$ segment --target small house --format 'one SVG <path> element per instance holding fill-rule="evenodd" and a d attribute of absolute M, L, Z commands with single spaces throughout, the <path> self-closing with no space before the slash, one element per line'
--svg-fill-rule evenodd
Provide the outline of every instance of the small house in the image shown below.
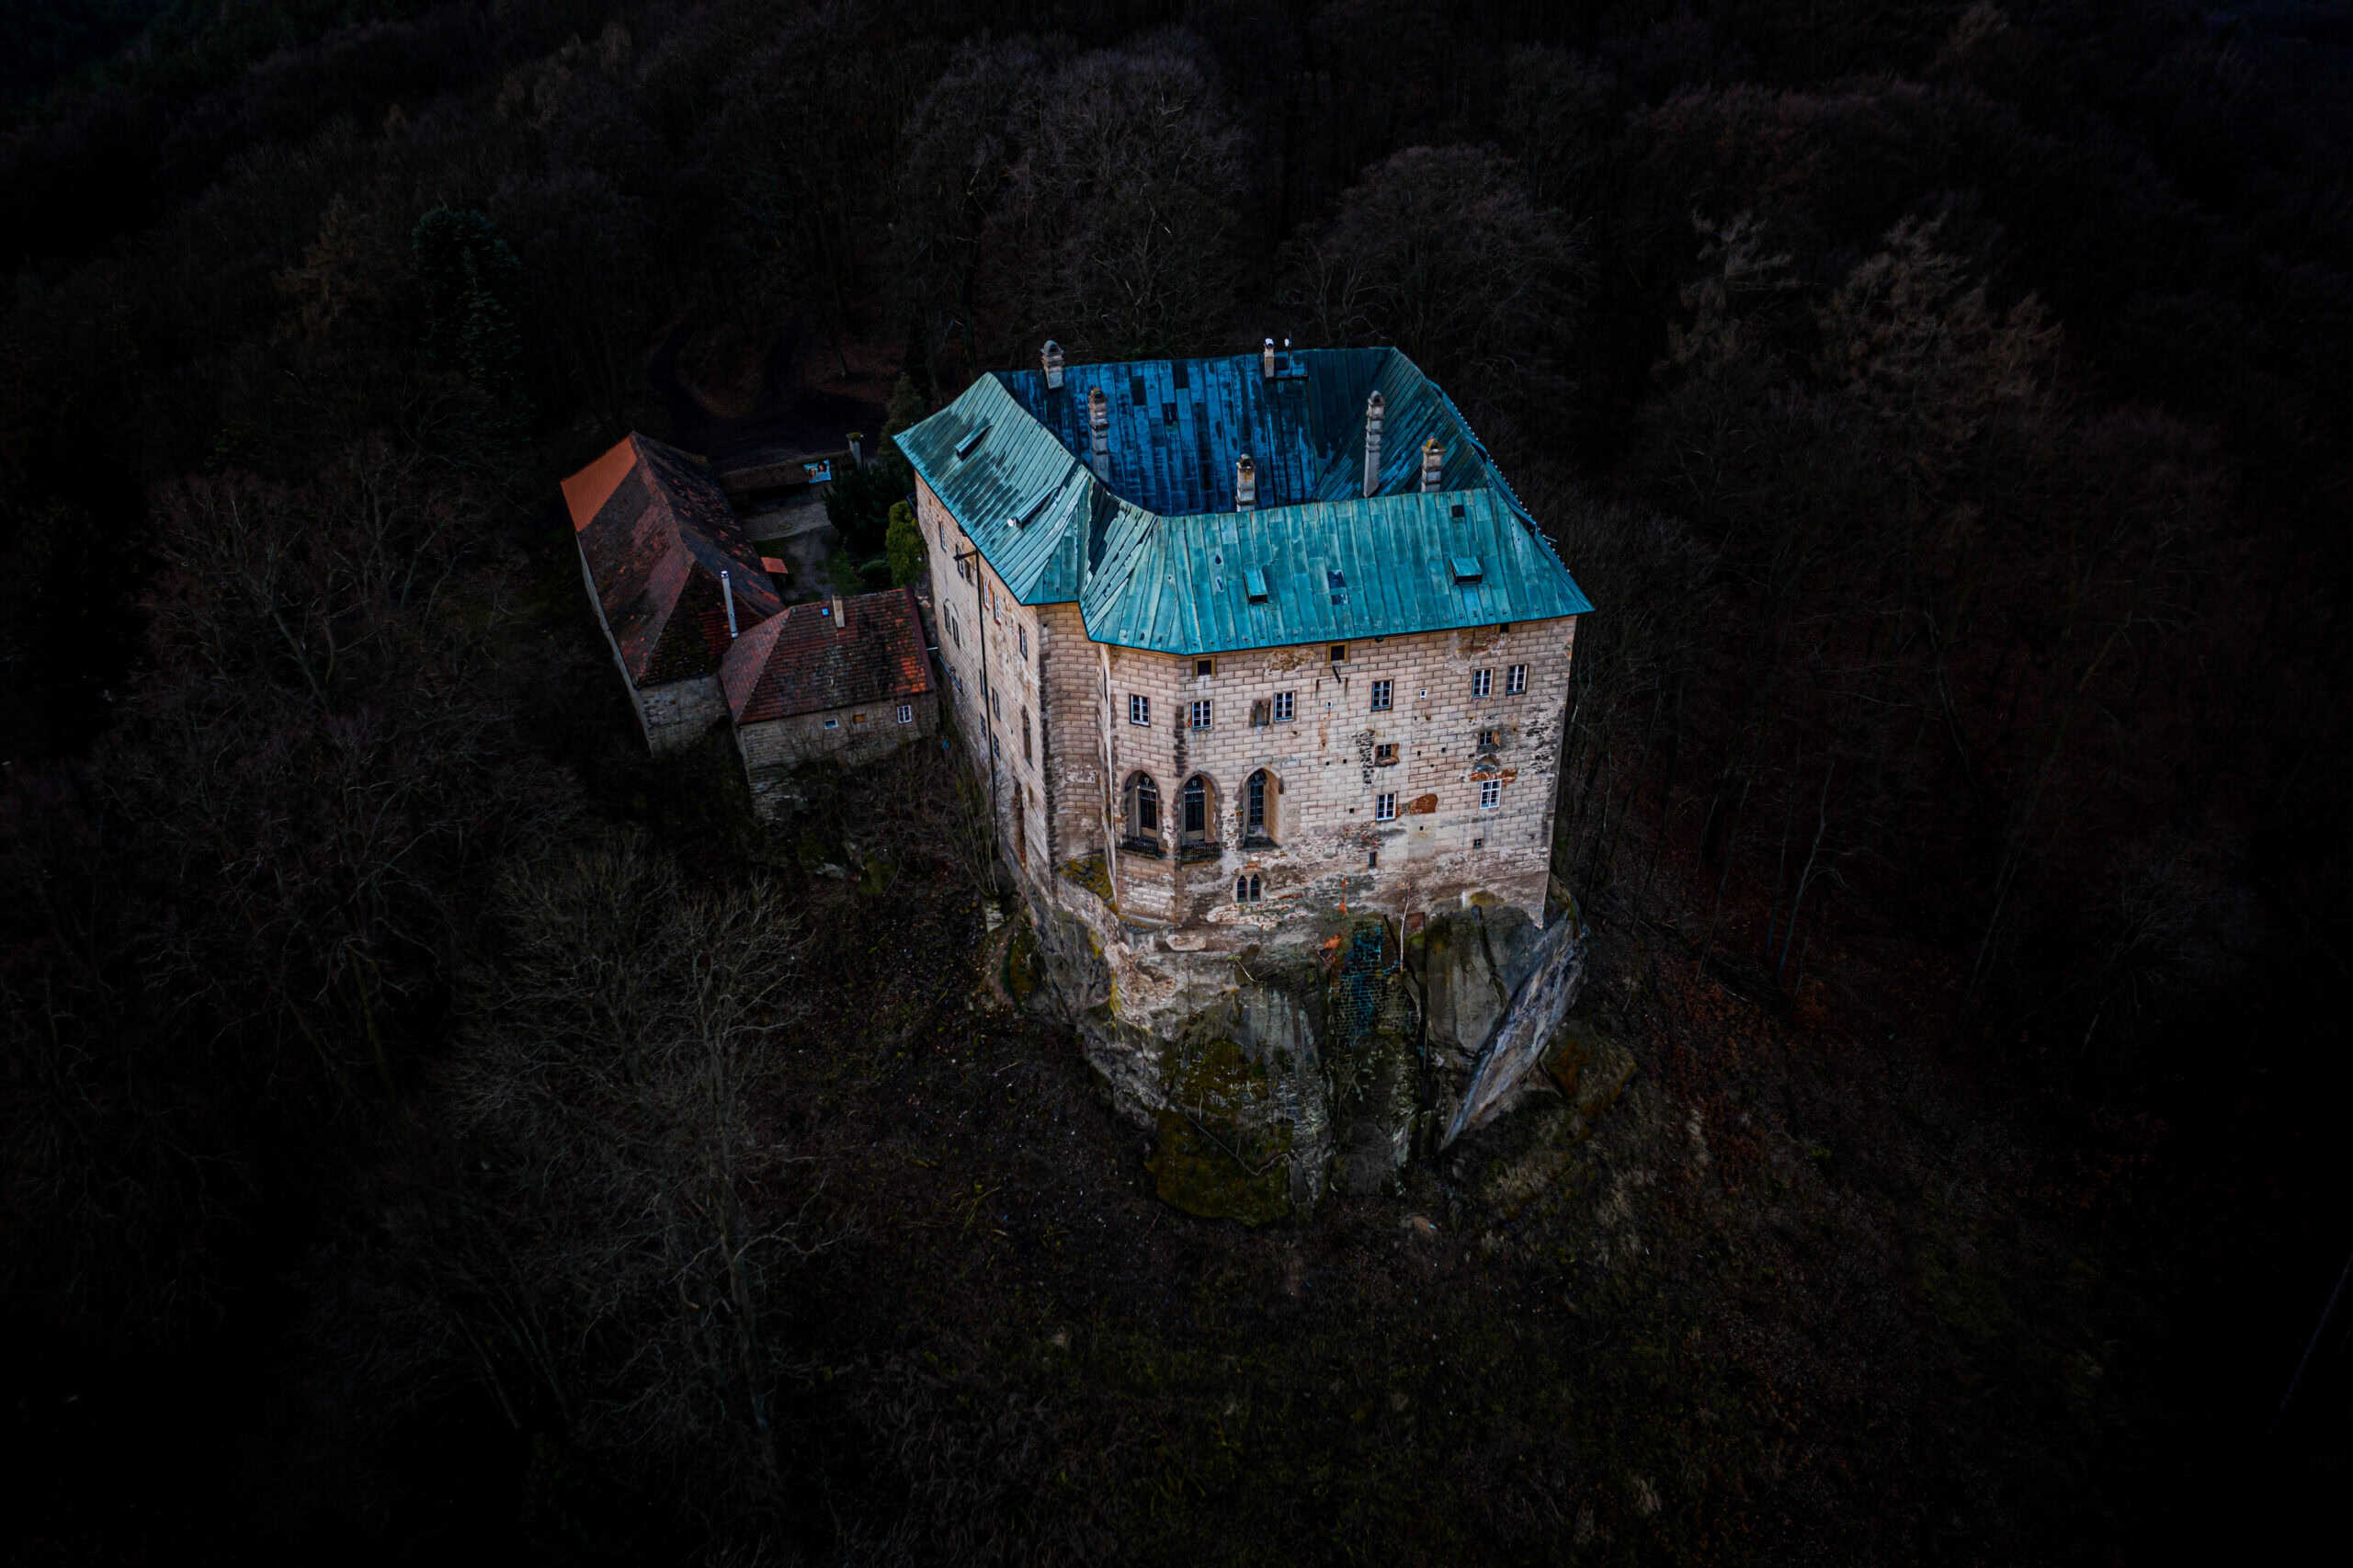
<path fill-rule="evenodd" d="M 848 764 L 867 762 L 938 731 L 937 702 L 919 608 L 911 588 L 794 605 L 741 634 L 727 653 L 720 670 L 725 701 L 756 804 L 768 811 L 793 768 L 828 756 Z"/>
<path fill-rule="evenodd" d="M 590 599 L 624 680 L 648 746 L 656 754 L 689 744 L 728 715 L 720 676 L 721 665 L 740 635 L 778 616 L 784 606 L 762 559 L 704 460 L 632 432 L 590 465 L 561 482 Z"/>

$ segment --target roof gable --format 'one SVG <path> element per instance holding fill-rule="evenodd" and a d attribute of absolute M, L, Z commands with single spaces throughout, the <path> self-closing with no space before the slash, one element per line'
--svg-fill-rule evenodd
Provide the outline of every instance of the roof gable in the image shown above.
<path fill-rule="evenodd" d="M 783 606 L 757 554 L 708 468 L 685 453 L 633 432 L 562 485 L 580 549 L 625 671 L 641 687 L 715 672 L 730 645 L 725 601 L 732 591 L 738 631 L 775 616 Z"/>

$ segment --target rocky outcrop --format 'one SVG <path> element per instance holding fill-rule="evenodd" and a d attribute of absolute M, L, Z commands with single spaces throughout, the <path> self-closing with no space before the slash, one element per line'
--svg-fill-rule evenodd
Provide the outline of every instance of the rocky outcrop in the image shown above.
<path fill-rule="evenodd" d="M 1189 1212 L 1256 1223 L 1311 1211 L 1327 1192 L 1367 1194 L 1394 1184 L 1406 1163 L 1494 1113 L 1537 1064 L 1582 976 L 1582 947 L 1568 918 L 1543 928 L 1516 906 L 1473 904 L 1432 920 L 1412 937 L 1381 915 L 1289 921 L 1251 946 L 1220 948 L 1187 930 L 1129 927 L 1099 890 L 1067 876 L 1057 881 L 1063 903 L 1032 906 L 1033 940 L 1013 949 L 1045 977 L 1029 1005 L 1051 1007 L 1074 1023 L 1083 1051 L 1121 1112 L 1156 1131 L 1151 1166 L 1159 1196 Z"/>

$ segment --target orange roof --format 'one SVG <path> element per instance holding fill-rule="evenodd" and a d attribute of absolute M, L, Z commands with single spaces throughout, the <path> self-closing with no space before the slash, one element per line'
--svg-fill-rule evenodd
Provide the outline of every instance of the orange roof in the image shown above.
<path fill-rule="evenodd" d="M 782 601 L 708 466 L 688 454 L 632 432 L 600 458 L 561 483 L 581 551 L 624 668 L 642 687 L 711 674 L 730 649 L 727 600 L 732 597 L 738 632 L 778 614 Z"/>
<path fill-rule="evenodd" d="M 919 608 L 910 587 L 839 599 L 796 604 L 739 638 L 722 665 L 722 684 L 736 722 L 751 723 L 914 696 L 930 690 L 930 671 Z M 835 603 L 842 608 L 838 624 L 833 617 Z"/>

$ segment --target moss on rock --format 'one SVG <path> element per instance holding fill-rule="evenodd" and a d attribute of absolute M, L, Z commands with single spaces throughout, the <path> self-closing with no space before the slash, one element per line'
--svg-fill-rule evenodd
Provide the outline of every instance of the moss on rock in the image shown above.
<path fill-rule="evenodd" d="M 1226 1218 L 1255 1225 L 1283 1218 L 1290 1211 L 1291 1125 L 1273 1114 L 1274 1085 L 1266 1065 L 1253 1060 L 1230 1038 L 1219 1037 L 1174 1048 L 1179 1065 L 1169 1086 L 1167 1106 L 1158 1116 L 1156 1147 L 1150 1162 L 1158 1197 L 1182 1210 L 1205 1218 Z"/>

